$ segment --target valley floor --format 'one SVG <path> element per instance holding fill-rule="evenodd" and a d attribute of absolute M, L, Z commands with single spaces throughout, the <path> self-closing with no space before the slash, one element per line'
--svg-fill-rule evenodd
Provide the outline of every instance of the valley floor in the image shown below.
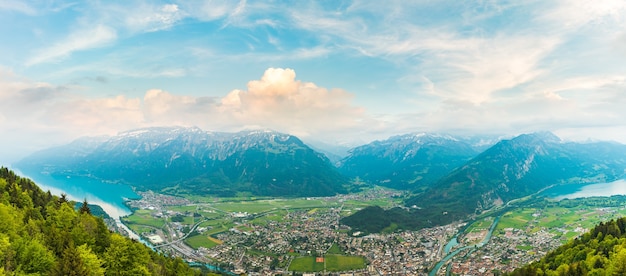
<path fill-rule="evenodd" d="M 619 197 L 553 201 L 543 199 L 507 210 L 500 218 L 489 242 L 484 246 L 474 248 L 470 246 L 483 240 L 495 218 L 486 216 L 466 224 L 459 223 L 416 231 L 392 232 L 362 236 L 339 223 L 340 218 L 347 216 L 367 206 L 376 205 L 386 208 L 399 206 L 398 192 L 381 189 L 374 189 L 363 193 L 321 198 L 271 199 L 240 198 L 234 199 L 199 197 L 182 198 L 148 192 L 142 194 L 143 199 L 128 202 L 135 212 L 122 220 L 125 224 L 161 250 L 197 262 L 208 263 L 224 270 L 240 273 L 267 275 L 301 273 L 348 273 L 358 275 L 426 275 L 445 254 L 444 247 L 452 237 L 462 230 L 457 248 L 470 245 L 468 249 L 457 254 L 438 272 L 443 275 L 448 270 L 454 274 L 487 275 L 507 271 L 539 258 L 569 239 L 578 236 L 598 222 L 626 215 L 626 209 L 622 205 L 626 198 Z"/>

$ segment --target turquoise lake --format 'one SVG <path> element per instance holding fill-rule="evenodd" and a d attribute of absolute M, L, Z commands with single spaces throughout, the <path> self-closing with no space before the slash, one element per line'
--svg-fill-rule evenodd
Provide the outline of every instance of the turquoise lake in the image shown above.
<path fill-rule="evenodd" d="M 626 180 L 623 179 L 607 183 L 587 184 L 571 184 L 555 186 L 542 192 L 541 194 L 558 200 L 563 199 L 570 199 L 590 197 L 599 196 L 597 197 L 619 195 L 626 195 Z"/>
<path fill-rule="evenodd" d="M 18 174 L 31 179 L 44 191 L 50 190 L 52 194 L 58 195 L 65 193 L 69 199 L 81 202 L 85 199 L 91 204 L 95 204 L 101 206 L 111 217 L 116 218 L 127 215 L 131 213 L 130 209 L 124 205 L 124 201 L 128 199 L 137 199 L 141 197 L 135 193 L 129 185 L 109 183 L 86 177 L 55 177 L 38 172 L 19 168 L 21 169 L 14 169 Z"/>

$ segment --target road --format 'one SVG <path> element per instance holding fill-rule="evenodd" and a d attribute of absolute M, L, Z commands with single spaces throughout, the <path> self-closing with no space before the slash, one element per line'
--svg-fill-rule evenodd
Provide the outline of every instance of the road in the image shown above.
<path fill-rule="evenodd" d="M 190 235 L 202 222 L 206 221 L 206 219 L 201 221 L 200 221 L 193 225 L 193 226 L 187 234 L 180 238 L 176 240 L 172 241 L 168 243 L 158 245 L 154 246 L 154 248 L 158 248 L 160 247 L 167 246 L 178 243 L 178 242 L 182 241 Z"/>

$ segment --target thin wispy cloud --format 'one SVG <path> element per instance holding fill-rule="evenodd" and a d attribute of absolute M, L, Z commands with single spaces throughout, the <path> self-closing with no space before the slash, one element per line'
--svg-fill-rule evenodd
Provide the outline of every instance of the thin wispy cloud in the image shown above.
<path fill-rule="evenodd" d="M 82 134 L 99 134 L 152 125 L 195 125 L 214 130 L 234 130 L 257 127 L 270 128 L 302 135 L 365 141 L 416 130 L 425 131 L 476 133 L 509 133 L 550 130 L 572 138 L 586 139 L 594 134 L 612 139 L 626 133 L 626 114 L 623 110 L 626 73 L 626 3 L 618 0 L 482 1 L 343 1 L 309 2 L 216 1 L 193 1 L 63 2 L 46 5 L 36 2 L 2 1 L 0 8 L 0 24 L 13 27 L 0 32 L 0 37 L 10 39 L 13 43 L 0 45 L 0 61 L 4 68 L 0 96 L 39 115 L 27 116 L 22 123 L 31 126 L 27 133 L 55 132 L 66 139 Z M 7 121 L 19 112 L 11 107 L 0 112 L 0 128 L 9 129 Z M 290 93 L 282 94 L 277 83 L 291 87 Z M 45 96 L 46 102 L 28 101 L 36 95 Z"/>
<path fill-rule="evenodd" d="M 10 11 L 15 11 L 28 15 L 34 15 L 37 13 L 36 10 L 26 3 L 22 1 L 16 0 L 2 0 L 4 1 L 0 1 L 0 12 L 1 10 Z"/>
<path fill-rule="evenodd" d="M 162 5 L 143 5 L 127 16 L 125 20 L 126 27 L 132 31 L 147 32 L 154 32 L 162 30 L 167 30 L 184 18 L 184 14 L 183 13 L 176 4 L 166 4 Z"/>
<path fill-rule="evenodd" d="M 105 25 L 96 25 L 98 26 L 79 30 L 71 34 L 66 38 L 57 42 L 53 45 L 37 51 L 32 58 L 26 61 L 26 65 L 29 66 L 35 65 L 41 63 L 58 61 L 69 56 L 75 52 L 95 48 L 102 47 L 114 41 L 117 37 L 115 30 Z"/>

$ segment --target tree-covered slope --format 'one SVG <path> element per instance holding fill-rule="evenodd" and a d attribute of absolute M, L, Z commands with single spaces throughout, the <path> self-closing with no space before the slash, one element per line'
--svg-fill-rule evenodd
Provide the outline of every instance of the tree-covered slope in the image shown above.
<path fill-rule="evenodd" d="M 386 140 L 373 142 L 350 150 L 349 155 L 340 162 L 339 169 L 343 174 L 353 178 L 357 177 L 371 183 L 397 189 L 405 189 L 409 190 L 424 189 L 459 166 L 463 164 L 479 153 L 476 148 L 471 145 L 469 141 L 446 135 L 442 135 L 422 133 L 416 133 L 391 137 Z"/>
<path fill-rule="evenodd" d="M 179 258 L 169 258 L 153 251 L 142 244 L 109 231 L 101 218 L 92 216 L 88 208 L 82 208 L 78 211 L 63 197 L 59 198 L 40 190 L 31 180 L 19 177 L 6 168 L 0 168 L 0 275 L 9 275 L 198 275 L 202 272 L 191 268 Z"/>
<path fill-rule="evenodd" d="M 501 141 L 440 180 L 424 193 L 407 200 L 407 206 L 418 206 L 439 214 L 446 213 L 450 220 L 462 219 L 470 214 L 479 213 L 517 198 L 529 195 L 553 184 L 568 183 L 586 183 L 610 181 L 623 176 L 626 168 L 626 145 L 602 142 L 594 143 L 580 143 L 564 142 L 550 133 L 521 134 L 513 139 Z"/>
<path fill-rule="evenodd" d="M 626 275 L 626 218 L 615 219 L 608 222 L 602 223 L 580 237 L 573 240 L 549 253 L 540 260 L 513 271 L 510 275 L 570 275 L 574 276 L 585 275 Z"/>
<path fill-rule="evenodd" d="M 407 199 L 405 203 L 410 209 L 378 210 L 364 209 L 341 221 L 357 230 L 378 231 L 395 224 L 402 228 L 420 228 L 447 224 L 454 221 L 467 219 L 471 215 L 477 214 L 496 206 L 502 205 L 511 200 L 533 194 L 550 185 L 562 183 L 597 183 L 610 181 L 623 177 L 626 171 L 626 145 L 606 142 L 582 143 L 564 142 L 550 133 L 536 133 L 521 135 L 512 139 L 501 141 L 440 179 L 426 190 Z M 371 227 L 377 225 L 382 227 Z"/>

